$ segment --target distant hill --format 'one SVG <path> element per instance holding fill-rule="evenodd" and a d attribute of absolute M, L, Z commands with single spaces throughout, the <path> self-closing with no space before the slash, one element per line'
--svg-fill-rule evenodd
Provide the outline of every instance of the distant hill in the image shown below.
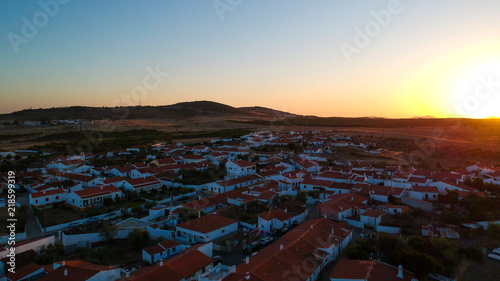
<path fill-rule="evenodd" d="M 286 112 L 258 106 L 253 106 L 255 107 L 241 107 L 238 109 L 244 110 L 253 114 L 256 114 L 268 117 L 282 118 L 289 117 L 297 117 L 301 115 L 299 115 Z"/>
<path fill-rule="evenodd" d="M 262 107 L 251 107 L 237 108 L 220 103 L 209 101 L 196 101 L 192 102 L 183 102 L 171 105 L 159 106 L 145 106 L 117 107 L 113 108 L 109 107 L 90 107 L 78 106 L 38 109 L 27 109 L 7 114 L 0 115 L 0 118 L 5 119 L 38 120 L 45 118 L 52 120 L 85 119 L 90 120 L 113 119 L 143 119 L 166 118 L 179 119 L 200 116 L 222 116 L 220 117 L 229 116 L 266 117 L 281 117 L 298 116 L 296 115 Z"/>

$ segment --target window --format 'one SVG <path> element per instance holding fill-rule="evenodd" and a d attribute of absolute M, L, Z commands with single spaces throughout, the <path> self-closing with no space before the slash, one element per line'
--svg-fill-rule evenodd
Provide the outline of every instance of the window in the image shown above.
<path fill-rule="evenodd" d="M 50 200 L 49 199 L 48 197 L 46 198 L 45 199 L 46 202 Z"/>
<path fill-rule="evenodd" d="M 38 203 L 38 200 L 35 200 L 36 203 Z"/>
<path fill-rule="evenodd" d="M 56 200 L 60 199 L 59 198 L 59 196 L 56 196 Z"/>

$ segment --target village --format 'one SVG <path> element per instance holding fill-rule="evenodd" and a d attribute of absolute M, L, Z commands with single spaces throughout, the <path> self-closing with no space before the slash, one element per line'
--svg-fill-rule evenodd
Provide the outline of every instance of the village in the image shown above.
<path fill-rule="evenodd" d="M 0 253 L 6 280 L 182 280 L 216 281 L 260 280 L 456 280 L 458 267 L 465 263 L 488 268 L 500 266 L 500 168 L 497 163 L 466 163 L 453 169 L 438 167 L 425 169 L 411 163 L 400 164 L 387 157 L 392 152 L 373 142 L 364 142 L 356 137 L 325 130 L 301 130 L 287 132 L 255 131 L 237 138 L 218 138 L 199 143 L 163 142 L 114 150 L 103 153 L 61 156 L 32 150 L 14 151 L 0 150 L 2 163 L 30 157 L 36 159 L 31 167 L 15 173 L 16 211 L 17 222 L 15 236 L 16 271 L 8 272 L 10 234 L 1 232 Z M 2 172 L 2 199 L 6 197 L 10 175 Z M 0 200 L 1 215 L 7 214 L 7 202 Z"/>

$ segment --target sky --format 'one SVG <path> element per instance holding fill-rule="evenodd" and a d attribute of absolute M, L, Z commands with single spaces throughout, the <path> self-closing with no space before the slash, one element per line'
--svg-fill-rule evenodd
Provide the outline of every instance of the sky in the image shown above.
<path fill-rule="evenodd" d="M 122 0 L 96 1 L 61 0 L 15 1 L 0 1 L 0 114 L 30 108 L 41 108 L 80 105 L 86 106 L 166 105 L 186 101 L 209 100 L 236 106 L 263 106 L 304 115 L 353 117 L 372 116 L 393 118 L 423 116 L 447 117 L 454 116 L 481 118 L 500 115 L 500 0 L 419 0 L 363 0 L 342 1 L 338 0 L 276 0 L 138 1 Z"/>

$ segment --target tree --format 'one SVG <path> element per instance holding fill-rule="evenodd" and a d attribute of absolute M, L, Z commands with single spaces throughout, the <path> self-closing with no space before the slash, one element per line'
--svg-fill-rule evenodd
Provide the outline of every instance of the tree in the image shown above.
<path fill-rule="evenodd" d="M 113 204 L 113 200 L 110 198 L 104 198 L 103 201 L 104 206 L 109 207 Z"/>
<path fill-rule="evenodd" d="M 140 229 L 134 229 L 133 231 L 128 234 L 128 237 L 131 241 L 131 243 L 135 249 L 142 249 L 146 243 L 146 242 L 150 240 L 150 236 L 149 231 Z"/>
<path fill-rule="evenodd" d="M 487 233 L 487 237 L 491 239 L 500 241 L 500 224 L 492 223 L 488 223 Z"/>
<path fill-rule="evenodd" d="M 40 250 L 40 255 L 36 257 L 36 263 L 41 265 L 50 264 L 54 262 L 59 261 L 64 259 L 64 245 L 60 243 L 56 243 L 54 244 L 50 244 L 47 246 L 43 245 L 41 249 Z"/>
<path fill-rule="evenodd" d="M 99 235 L 104 241 L 113 241 L 113 240 L 117 233 L 117 229 L 115 225 L 105 222 L 101 225 L 101 227 Z"/>

